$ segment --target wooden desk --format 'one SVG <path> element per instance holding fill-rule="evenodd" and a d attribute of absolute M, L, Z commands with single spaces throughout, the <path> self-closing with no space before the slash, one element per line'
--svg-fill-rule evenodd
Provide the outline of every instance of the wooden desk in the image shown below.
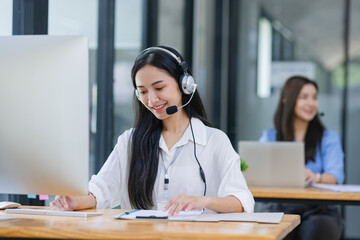
<path fill-rule="evenodd" d="M 10 216 L 16 216 L 18 219 L 0 221 L 0 238 L 7 238 L 11 237 L 24 238 L 41 238 L 64 239 L 194 239 L 277 239 L 281 239 L 294 229 L 300 222 L 300 217 L 297 215 L 284 215 L 280 224 L 268 224 L 249 222 L 220 222 L 216 223 L 204 222 L 185 222 L 163 221 L 153 221 L 123 220 L 113 219 L 112 216 L 122 213 L 125 210 L 115 209 L 100 209 L 95 211 L 105 212 L 103 216 L 85 218 L 73 217 L 48 216 L 13 214 Z M 4 211 L 0 211 L 0 215 L 6 215 Z"/>
<path fill-rule="evenodd" d="M 289 202 L 304 202 L 319 203 L 330 204 L 353 205 L 360 205 L 360 193 L 354 193 L 346 192 L 348 193 L 330 191 L 328 190 L 312 187 L 299 188 L 277 187 L 269 187 L 251 186 L 249 188 L 253 195 L 256 201 Z"/>

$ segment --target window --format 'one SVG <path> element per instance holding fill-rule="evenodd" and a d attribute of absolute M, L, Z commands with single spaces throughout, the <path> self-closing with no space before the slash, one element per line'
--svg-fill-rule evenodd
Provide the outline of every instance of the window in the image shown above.
<path fill-rule="evenodd" d="M 96 66 L 97 46 L 98 14 L 98 1 L 94 0 L 79 0 L 75 1 L 69 0 L 50 0 L 49 3 L 48 32 L 49 35 L 83 35 L 87 37 L 89 42 L 89 69 L 90 103 L 91 126 L 90 141 L 90 154 L 89 171 L 90 177 L 95 171 L 95 159 L 94 155 L 95 147 L 95 138 L 94 134 L 96 131 Z"/>
<path fill-rule="evenodd" d="M 134 115 L 133 112 L 133 87 L 131 79 L 131 69 L 135 59 L 140 52 L 141 44 L 141 36 L 142 4 L 142 0 L 126 1 L 119 0 L 115 2 L 116 9 L 115 10 L 115 51 L 114 74 L 114 138 L 114 142 L 116 142 L 117 137 L 126 130 L 132 127 Z M 131 27 L 129 27 L 129 23 L 131 23 Z"/>
<path fill-rule="evenodd" d="M 2 0 L 4 1 L 0 1 L 0 36 L 7 36 L 12 35 L 12 15 L 13 9 L 12 11 L 13 5 L 13 1 L 11 0 Z"/>

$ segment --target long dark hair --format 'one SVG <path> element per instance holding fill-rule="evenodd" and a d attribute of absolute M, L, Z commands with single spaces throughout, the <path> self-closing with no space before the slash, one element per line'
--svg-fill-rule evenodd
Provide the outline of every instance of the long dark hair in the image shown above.
<path fill-rule="evenodd" d="M 156 179 L 158 169 L 159 157 L 159 140 L 161 135 L 162 125 L 162 121 L 158 119 L 139 101 L 138 101 L 134 93 L 134 110 L 135 114 L 134 129 L 131 141 L 129 145 L 130 147 L 129 161 L 130 161 L 128 184 L 128 190 L 131 207 L 139 209 L 148 209 L 154 206 L 153 197 L 154 184 Z M 190 95 L 184 94 L 180 86 L 179 81 L 180 76 L 184 73 L 176 60 L 167 52 L 156 49 L 150 49 L 141 53 L 137 58 L 132 68 L 131 75 L 134 88 L 136 89 L 136 85 L 135 78 L 138 71 L 146 65 L 150 65 L 165 71 L 175 78 L 182 93 L 182 103 L 184 104 L 190 99 Z M 190 111 L 191 116 L 198 118 L 206 125 L 210 126 L 198 91 L 196 91 L 190 104 L 184 107 L 187 115 Z M 183 60 L 183 57 L 174 49 L 169 47 L 159 46 L 172 52 Z M 190 69 L 187 73 L 191 74 Z"/>
<path fill-rule="evenodd" d="M 277 141 L 294 141 L 294 114 L 296 102 L 299 94 L 303 86 L 307 84 L 311 84 L 315 87 L 318 93 L 318 87 L 317 83 L 307 78 L 300 76 L 293 76 L 288 79 L 282 89 L 279 101 L 276 112 L 274 118 L 274 124 L 277 131 Z M 315 116 L 309 123 L 305 137 L 304 141 L 305 143 L 305 162 L 311 161 L 315 161 L 316 146 L 321 147 L 321 142 L 323 134 L 325 128 L 318 115 Z"/>

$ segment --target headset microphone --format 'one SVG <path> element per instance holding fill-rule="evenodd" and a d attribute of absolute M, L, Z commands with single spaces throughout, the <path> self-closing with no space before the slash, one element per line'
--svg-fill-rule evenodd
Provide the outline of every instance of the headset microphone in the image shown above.
<path fill-rule="evenodd" d="M 193 87 L 193 91 L 191 96 L 188 102 L 181 106 L 182 107 L 178 107 L 175 105 L 171 106 L 167 108 L 166 109 L 167 114 L 170 115 L 174 114 L 175 113 L 180 109 L 184 107 L 189 104 L 192 99 L 196 89 L 197 85 L 195 84 L 193 84 L 192 87 Z"/>
<path fill-rule="evenodd" d="M 177 106 L 173 105 L 174 106 L 169 106 L 171 107 L 166 108 L 166 111 L 168 115 L 171 115 L 177 112 L 178 110 Z"/>
<path fill-rule="evenodd" d="M 320 112 L 317 114 L 321 117 L 322 117 L 326 114 L 324 112 Z"/>

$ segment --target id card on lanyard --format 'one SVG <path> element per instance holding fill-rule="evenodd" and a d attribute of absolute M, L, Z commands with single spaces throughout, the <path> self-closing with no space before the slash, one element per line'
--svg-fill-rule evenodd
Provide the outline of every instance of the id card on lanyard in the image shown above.
<path fill-rule="evenodd" d="M 180 146 L 177 148 L 172 160 L 168 166 L 166 166 L 162 151 L 160 151 L 161 156 L 163 163 L 165 176 L 164 174 L 164 183 L 163 196 L 162 201 L 164 206 L 159 206 L 159 203 L 158 205 L 158 209 L 162 209 L 169 200 L 169 195 L 168 193 L 170 180 L 169 175 L 170 169 L 176 160 L 180 153 L 183 146 Z"/>

